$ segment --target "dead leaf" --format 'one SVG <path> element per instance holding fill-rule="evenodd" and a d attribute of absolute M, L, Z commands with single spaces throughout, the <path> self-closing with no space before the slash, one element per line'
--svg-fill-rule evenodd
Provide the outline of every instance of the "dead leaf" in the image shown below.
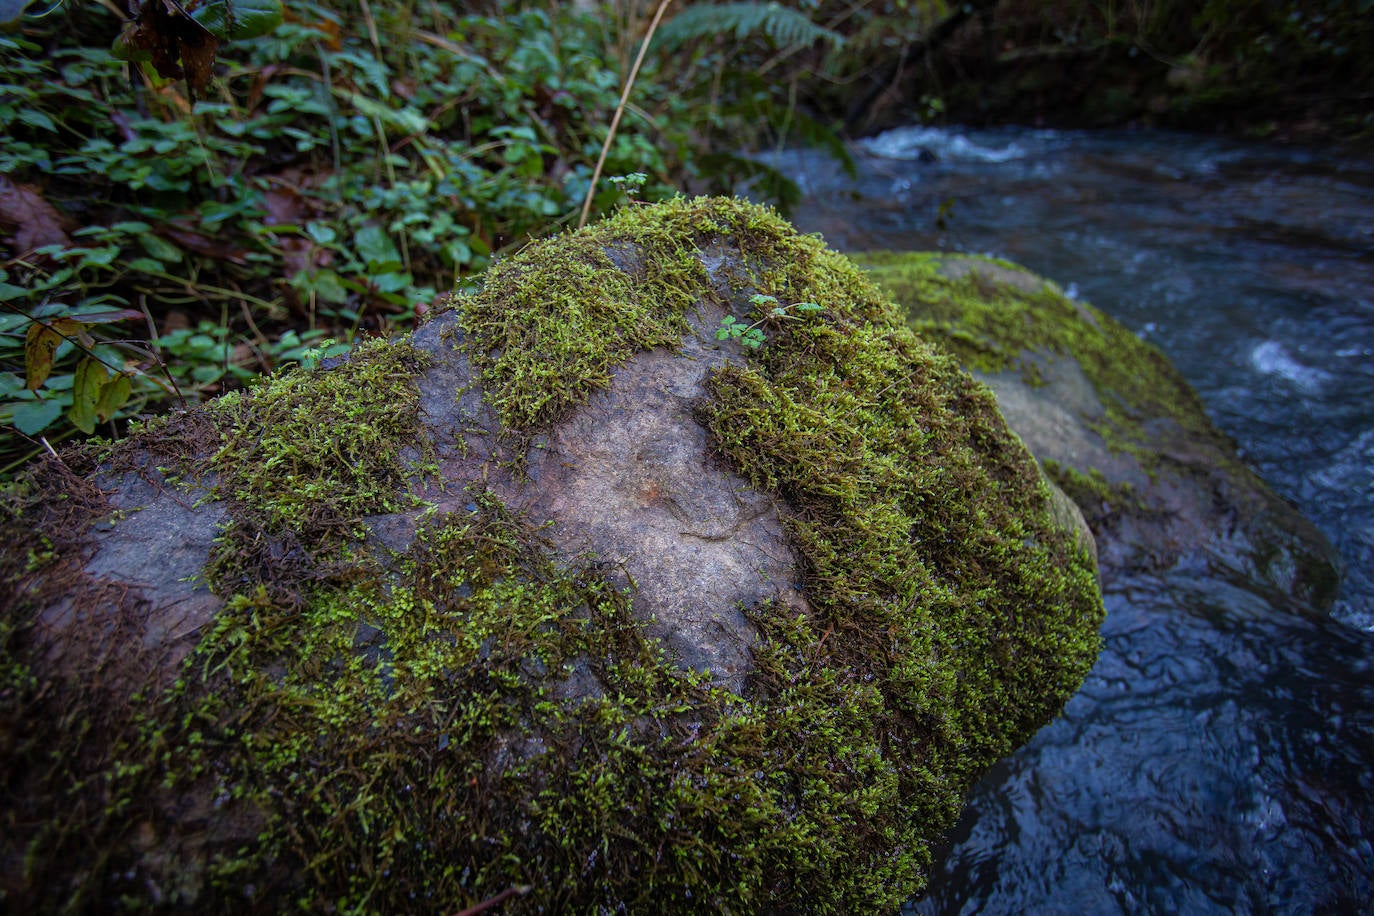
<path fill-rule="evenodd" d="M 188 329 L 191 325 L 190 320 L 186 313 L 178 309 L 173 309 L 168 312 L 163 322 L 162 330 L 162 334 L 166 335 L 176 330 Z"/>
<path fill-rule="evenodd" d="M 166 222 L 155 227 L 156 234 L 188 250 L 209 258 L 226 261 L 241 265 L 247 264 L 247 252 L 243 249 L 205 236 L 183 225 L 173 222 Z"/>
<path fill-rule="evenodd" d="M 14 227 L 11 246 L 13 256 L 21 257 L 40 247 L 51 245 L 70 247 L 72 243 L 64 228 L 66 221 L 57 210 L 42 197 L 37 188 L 31 185 L 15 183 L 6 176 L 0 174 L 0 224 Z"/>
<path fill-rule="evenodd" d="M 304 186 L 317 177 L 294 172 L 283 174 L 272 179 L 264 195 L 265 225 L 299 226 L 318 216 L 323 208 L 319 202 L 301 193 L 300 186 Z M 304 237 L 282 235 L 276 242 L 281 252 L 287 276 L 293 276 L 300 272 L 326 266 L 332 259 L 332 253 L 315 245 L 312 241 Z"/>
<path fill-rule="evenodd" d="M 245 106 L 247 110 L 252 111 L 256 109 L 262 98 L 266 87 L 279 70 L 284 69 L 277 64 L 269 64 L 262 67 L 256 72 L 248 94 Z"/>
<path fill-rule="evenodd" d="M 192 93 L 202 92 L 208 84 L 220 41 L 206 28 L 194 20 L 177 0 L 145 0 L 134 23 L 125 30 L 122 40 L 127 47 L 147 54 L 157 73 L 165 78 L 185 78 Z"/>
<path fill-rule="evenodd" d="M 296 188 L 279 181 L 273 180 L 264 195 L 265 225 L 295 225 L 310 215 L 311 207 L 307 206 L 307 200 Z"/>
<path fill-rule="evenodd" d="M 130 309 L 109 309 L 104 311 L 84 312 L 72 318 L 84 325 L 92 325 L 125 320 L 144 318 L 143 312 Z"/>
<path fill-rule="evenodd" d="M 70 421 L 79 429 L 89 435 L 94 432 L 96 420 L 96 407 L 101 391 L 110 377 L 105 366 L 92 357 L 86 357 L 77 365 L 73 378 L 73 402 L 68 414 Z"/>
<path fill-rule="evenodd" d="M 43 384 L 51 373 L 55 351 L 68 336 L 78 334 L 83 328 L 82 323 L 70 318 L 63 318 L 47 321 L 33 321 L 26 332 L 25 359 L 26 388 L 36 392 Z"/>
<path fill-rule="evenodd" d="M 102 423 L 114 417 L 123 406 L 130 400 L 132 393 L 132 386 L 129 377 L 121 372 L 110 379 L 102 387 L 95 408 L 95 420 Z"/>
<path fill-rule="evenodd" d="M 75 338 L 88 352 L 96 343 L 87 330 L 92 325 L 115 321 L 142 318 L 142 312 L 125 309 L 113 309 L 101 312 L 87 313 L 80 316 L 33 320 L 26 331 L 25 351 L 25 365 L 26 385 L 29 390 L 36 391 L 41 387 L 51 373 L 55 351 L 65 339 Z"/>
<path fill-rule="evenodd" d="M 294 13 L 289 9 L 285 9 L 283 16 L 283 21 L 307 27 L 318 32 L 323 40 L 324 47 L 331 51 L 338 52 L 342 50 L 342 42 L 339 22 L 335 20 L 324 18 L 313 20 L 304 19 Z"/>
<path fill-rule="evenodd" d="M 312 254 L 315 249 L 314 245 L 310 240 L 299 237 L 287 237 L 277 240 L 282 256 L 286 275 L 290 277 L 317 266 L 322 266 Z"/>

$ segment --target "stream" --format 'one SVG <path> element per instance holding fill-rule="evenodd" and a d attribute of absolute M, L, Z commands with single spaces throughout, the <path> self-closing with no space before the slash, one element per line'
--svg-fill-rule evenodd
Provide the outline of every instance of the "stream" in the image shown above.
<path fill-rule="evenodd" d="M 1164 351 L 1199 392 L 1213 419 L 1272 487 L 1299 507 L 1337 545 L 1346 569 L 1332 617 L 1321 618 L 1252 582 L 1199 577 L 1196 570 L 1120 581 L 1105 595 L 1104 652 L 1083 687 L 1059 718 L 984 777 L 932 871 L 928 893 L 903 908 L 908 914 L 1003 913 L 1368 913 L 1374 887 L 1374 162 L 1335 153 L 1168 133 L 937 129 L 912 126 L 860 143 L 855 178 L 821 153 L 787 150 L 773 160 L 806 194 L 792 221 L 841 250 L 946 250 L 989 254 L 1019 262 L 1100 308 Z"/>

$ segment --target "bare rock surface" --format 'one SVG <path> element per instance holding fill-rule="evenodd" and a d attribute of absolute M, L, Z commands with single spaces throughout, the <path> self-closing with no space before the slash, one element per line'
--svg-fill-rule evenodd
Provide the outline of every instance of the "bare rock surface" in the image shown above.
<path fill-rule="evenodd" d="M 703 380 L 726 361 L 726 350 L 708 336 L 724 311 L 705 308 L 678 352 L 654 351 L 635 359 L 618 372 L 608 389 L 596 393 L 551 434 L 537 440 L 529 461 L 529 483 L 508 488 L 511 499 L 536 516 L 552 519 L 554 541 L 567 556 L 586 552 L 611 565 L 634 591 L 636 608 L 650 621 L 649 632 L 663 639 L 684 666 L 709 671 L 738 690 L 749 668 L 755 630 L 740 610 L 771 598 L 802 611 L 808 605 L 795 586 L 796 558 L 784 534 L 774 499 L 756 491 L 709 454 L 705 430 L 693 418 L 694 405 L 706 396 Z"/>

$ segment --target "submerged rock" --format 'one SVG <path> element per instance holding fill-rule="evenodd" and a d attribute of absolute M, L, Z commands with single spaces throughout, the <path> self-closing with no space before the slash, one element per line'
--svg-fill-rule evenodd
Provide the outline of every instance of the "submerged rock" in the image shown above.
<path fill-rule="evenodd" d="M 1325 537 L 1238 458 L 1234 444 L 1213 426 L 1196 394 L 1160 352 L 1090 305 L 1068 299 L 1054 284 L 1008 262 L 963 255 L 879 252 L 857 256 L 874 280 L 903 307 L 914 330 L 949 347 L 971 371 L 995 390 L 1003 415 L 1050 475 L 1080 506 L 1096 538 L 1104 581 L 1138 571 L 1155 571 L 1192 563 L 1253 581 L 1320 611 L 1330 608 L 1339 579 L 1338 555 Z"/>
<path fill-rule="evenodd" d="M 139 431 L 124 442 L 43 465 L 6 501 L 0 751 L 6 772 L 0 890 L 17 909 L 329 909 L 448 912 L 500 897 L 505 911 L 883 911 L 920 890 L 936 843 L 980 773 L 1058 713 L 1096 658 L 1101 605 L 1088 543 L 980 385 L 905 327 L 898 312 L 847 262 L 759 207 L 728 200 L 677 201 L 628 211 L 591 229 L 533 245 L 490 271 L 483 287 L 402 342 L 365 344 L 341 365 L 286 374 Z"/>

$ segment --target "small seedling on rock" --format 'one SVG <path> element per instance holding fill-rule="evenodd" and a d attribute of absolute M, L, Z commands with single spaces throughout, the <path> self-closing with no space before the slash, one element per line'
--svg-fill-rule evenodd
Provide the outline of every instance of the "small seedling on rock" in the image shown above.
<path fill-rule="evenodd" d="M 750 349 L 759 349 L 766 339 L 761 326 L 773 319 L 786 320 L 801 320 L 801 315 L 791 313 L 794 309 L 797 313 L 810 313 L 822 311 L 823 307 L 813 302 L 806 302 L 784 305 L 774 296 L 762 294 L 751 295 L 751 302 L 759 309 L 769 309 L 764 317 L 752 324 L 747 325 L 730 314 L 722 318 L 720 327 L 716 332 L 716 340 L 736 340 Z"/>

